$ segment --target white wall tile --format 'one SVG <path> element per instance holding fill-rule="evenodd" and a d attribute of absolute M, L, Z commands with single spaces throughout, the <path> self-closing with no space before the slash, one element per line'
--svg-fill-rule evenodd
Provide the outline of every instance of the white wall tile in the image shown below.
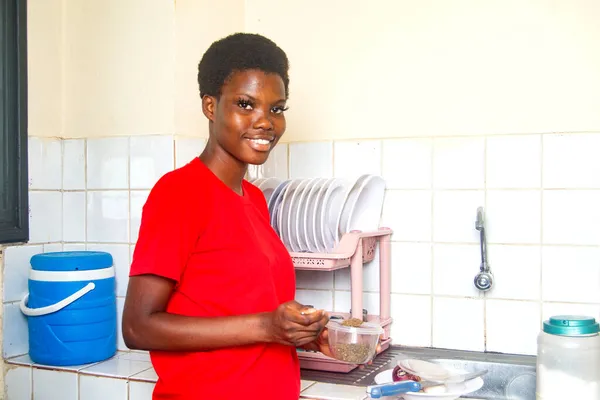
<path fill-rule="evenodd" d="M 363 291 L 374 292 L 378 292 L 380 288 L 379 248 L 376 248 L 374 256 L 374 260 L 363 265 Z M 335 271 L 335 290 L 350 290 L 351 284 L 350 268 L 346 268 Z"/>
<path fill-rule="evenodd" d="M 439 295 L 448 295 L 470 297 L 475 297 L 482 296 L 482 293 L 475 287 L 473 282 L 476 275 L 479 271 L 481 262 L 479 245 L 434 244 L 433 249 L 433 286 L 434 294 Z"/>
<path fill-rule="evenodd" d="M 40 244 L 33 246 L 19 246 L 9 247 L 4 250 L 4 259 L 3 302 L 15 301 L 19 301 L 28 293 L 28 279 L 30 267 L 30 260 L 33 255 L 43 253 L 43 248 Z"/>
<path fill-rule="evenodd" d="M 382 171 L 383 177 L 386 181 L 386 187 L 393 189 L 427 189 L 431 188 L 432 178 L 432 151 L 433 145 L 432 139 L 426 138 L 424 139 L 400 139 L 384 140 L 382 143 L 382 150 L 383 164 Z"/>
<path fill-rule="evenodd" d="M 537 352 L 537 336 L 541 328 L 541 311 L 539 302 L 530 302 L 499 300 L 486 300 L 486 335 L 487 339 L 486 346 L 487 351 L 517 354 L 524 354 L 535 355 Z"/>
<path fill-rule="evenodd" d="M 149 193 L 146 189 L 142 191 L 130 191 L 130 242 L 133 243 L 137 242 L 141 221 L 143 207 L 147 200 Z"/>
<path fill-rule="evenodd" d="M 201 138 L 193 137 L 188 137 L 176 136 L 175 139 L 175 162 L 176 168 L 182 167 L 191 161 L 196 157 L 200 155 L 204 149 L 206 144 L 206 140 Z"/>
<path fill-rule="evenodd" d="M 433 184 L 435 188 L 454 189 L 478 189 L 484 187 L 484 155 L 485 143 L 483 138 L 477 137 L 472 137 L 468 138 L 435 138 L 433 142 Z"/>
<path fill-rule="evenodd" d="M 542 296 L 545 301 L 595 303 L 600 303 L 600 248 L 594 247 L 563 247 L 545 246 L 542 250 Z"/>
<path fill-rule="evenodd" d="M 154 383 L 140 382 L 130 381 L 129 386 L 129 400 L 151 400 L 153 392 L 155 385 Z"/>
<path fill-rule="evenodd" d="M 122 297 L 118 297 L 117 300 L 117 346 L 118 350 L 124 351 L 129 349 L 125 344 L 122 334 L 122 322 L 124 305 L 125 299 Z"/>
<path fill-rule="evenodd" d="M 285 181 L 288 177 L 288 144 L 284 143 L 278 143 L 271 151 L 269 155 L 268 159 L 265 163 L 263 168 L 265 177 L 274 177 Z"/>
<path fill-rule="evenodd" d="M 26 400 L 31 399 L 32 393 L 32 376 L 31 378 L 32 371 L 31 367 L 21 367 L 8 368 L 6 373 L 5 380 L 5 384 L 6 396 L 6 400 Z"/>
<path fill-rule="evenodd" d="M 83 374 L 98 375 L 110 377 L 125 377 L 127 378 L 152 368 L 152 363 L 144 358 L 146 357 L 140 354 L 139 356 L 135 357 L 121 355 L 85 368 L 80 371 Z M 142 356 L 144 359 L 141 360 Z"/>
<path fill-rule="evenodd" d="M 391 287 L 393 293 L 414 294 L 430 294 L 432 283 L 432 245 L 429 243 L 403 243 L 393 242 L 391 251 L 392 269 L 391 279 L 392 279 Z"/>
<path fill-rule="evenodd" d="M 39 189 L 60 190 L 62 187 L 62 144 L 60 139 L 48 138 L 30 137 L 28 143 L 28 163 L 29 185 L 30 189 Z"/>
<path fill-rule="evenodd" d="M 486 188 L 538 188 L 541 184 L 541 135 L 515 135 L 513 136 L 496 136 L 487 138 L 486 159 Z"/>
<path fill-rule="evenodd" d="M 3 326 L 2 330 L 3 338 L 3 354 L 4 358 L 11 357 L 28 353 L 29 349 L 29 340 L 27 320 L 20 310 L 19 303 L 5 303 L 3 306 L 3 316 L 2 320 Z"/>
<path fill-rule="evenodd" d="M 109 242 L 126 243 L 129 239 L 128 227 L 129 221 L 129 191 L 89 191 L 87 194 L 87 240 L 90 242 Z"/>
<path fill-rule="evenodd" d="M 63 251 L 82 251 L 86 250 L 86 244 L 84 243 L 65 243 L 63 246 Z"/>
<path fill-rule="evenodd" d="M 433 347 L 478 351 L 484 351 L 484 300 L 435 297 L 433 305 Z"/>
<path fill-rule="evenodd" d="M 130 188 L 135 189 L 151 189 L 161 176 L 174 169 L 174 144 L 172 135 L 158 135 L 156 136 L 131 136 L 130 141 Z"/>
<path fill-rule="evenodd" d="M 428 190 L 387 190 L 385 194 L 381 225 L 393 229 L 393 240 L 400 241 L 430 241 L 432 237 L 431 230 L 432 224 L 431 220 L 432 216 L 432 192 Z"/>
<path fill-rule="evenodd" d="M 114 400 L 127 400 L 128 396 L 127 381 L 122 379 L 106 378 L 93 376 L 81 375 L 79 378 L 79 400 L 105 400 L 109 399 Z"/>
<path fill-rule="evenodd" d="M 318 309 L 323 309 L 329 311 L 333 309 L 333 292 L 328 290 L 309 290 L 301 289 L 296 291 L 296 301 L 302 304 L 307 305 L 311 305 Z"/>
<path fill-rule="evenodd" d="M 593 317 L 600 322 L 600 304 L 585 304 L 544 302 L 542 305 L 542 321 L 547 321 L 551 316 L 568 315 L 576 315 Z"/>
<path fill-rule="evenodd" d="M 341 385 L 317 382 L 306 389 L 302 394 L 302 399 L 316 399 L 339 400 L 361 400 L 365 399 L 365 390 L 363 387 L 359 387 L 346 385 Z"/>
<path fill-rule="evenodd" d="M 331 272 L 314 271 L 310 271 L 296 270 L 296 287 L 300 289 L 333 289 L 333 280 L 334 274 Z"/>
<path fill-rule="evenodd" d="M 511 191 L 501 190 L 491 190 L 487 192 L 487 208 L 484 208 L 485 216 L 486 237 L 489 243 L 520 243 L 539 244 L 541 241 L 541 191 L 536 190 L 532 191 L 528 190 Z"/>
<path fill-rule="evenodd" d="M 289 177 L 293 179 L 296 178 L 305 178 L 316 177 L 327 178 L 333 176 L 333 142 L 308 142 L 306 143 L 293 143 L 289 144 Z"/>
<path fill-rule="evenodd" d="M 460 242 L 475 243 L 479 242 L 479 233 L 475 228 L 475 224 L 477 216 L 477 209 L 481 206 L 485 206 L 485 193 L 482 191 L 472 191 L 442 191 L 434 192 L 433 203 L 433 207 L 434 211 L 433 216 L 433 238 L 435 242 Z"/>
<path fill-rule="evenodd" d="M 43 244 L 43 247 L 44 253 L 55 252 L 59 252 L 63 251 L 63 244 L 61 243 L 45 243 L 47 244 Z"/>
<path fill-rule="evenodd" d="M 87 139 L 87 189 L 127 189 L 129 186 L 129 137 L 111 137 L 109 138 Z"/>
<path fill-rule="evenodd" d="M 30 243 L 59 242 L 62 240 L 62 193 L 57 191 L 45 191 L 41 192 L 33 191 L 29 191 L 29 203 Z"/>
<path fill-rule="evenodd" d="M 541 288 L 541 246 L 490 245 L 488 247 L 488 263 L 494 276 L 494 284 L 491 290 L 487 293 L 488 298 L 519 299 L 520 300 L 539 300 Z"/>
<path fill-rule="evenodd" d="M 392 294 L 391 303 L 391 314 L 393 321 L 391 328 L 391 337 L 394 345 L 425 347 L 430 347 L 432 342 L 431 338 L 432 328 L 431 296 L 426 296 L 406 295 Z M 411 317 L 406 319 L 407 315 Z"/>
<path fill-rule="evenodd" d="M 382 162 L 381 153 L 381 140 L 366 140 L 364 141 L 336 141 L 334 144 L 334 176 L 340 178 L 355 179 L 364 174 L 368 174 L 381 175 L 381 166 Z"/>
<path fill-rule="evenodd" d="M 129 244 L 95 244 L 89 243 L 87 246 L 87 250 L 94 251 L 101 251 L 109 253 L 113 258 L 113 264 L 115 268 L 116 292 L 116 296 L 125 296 L 129 279 L 130 259 Z"/>
<path fill-rule="evenodd" d="M 350 312 L 351 308 L 351 291 L 344 291 L 336 290 L 334 294 L 334 306 L 333 308 L 335 312 L 341 312 L 346 313 Z M 380 310 L 380 298 L 379 293 L 372 293 L 364 292 L 362 297 L 363 301 L 363 309 L 367 310 L 369 314 L 379 314 Z"/>
<path fill-rule="evenodd" d="M 85 180 L 86 176 L 85 147 L 85 139 L 70 139 L 68 140 L 63 140 L 63 183 L 62 188 L 65 190 L 82 190 L 86 188 Z"/>
<path fill-rule="evenodd" d="M 600 230 L 596 227 L 600 226 L 600 190 L 548 190 L 543 192 L 543 243 L 551 244 L 600 245 Z"/>
<path fill-rule="evenodd" d="M 33 368 L 33 398 L 36 400 L 78 400 L 78 377 L 76 373 L 72 372 L 57 371 Z"/>
<path fill-rule="evenodd" d="M 600 159 L 596 151 L 600 146 L 600 134 L 554 134 L 544 136 L 543 165 L 543 183 L 545 188 L 600 188 Z"/>
<path fill-rule="evenodd" d="M 86 192 L 63 192 L 63 241 L 68 242 L 84 242 L 86 238 L 85 236 L 86 232 Z"/>

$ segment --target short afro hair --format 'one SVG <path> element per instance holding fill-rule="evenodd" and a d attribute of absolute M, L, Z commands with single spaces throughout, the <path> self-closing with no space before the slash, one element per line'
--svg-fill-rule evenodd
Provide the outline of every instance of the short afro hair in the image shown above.
<path fill-rule="evenodd" d="M 256 69 L 268 73 L 278 74 L 284 82 L 286 98 L 289 94 L 289 78 L 288 74 L 289 64 L 287 57 L 284 51 L 268 38 L 257 34 L 241 33 L 235 33 L 212 43 L 203 56 L 198 66 L 198 80 L 200 96 L 208 95 L 216 97 L 220 96 L 222 87 L 234 72 Z"/>

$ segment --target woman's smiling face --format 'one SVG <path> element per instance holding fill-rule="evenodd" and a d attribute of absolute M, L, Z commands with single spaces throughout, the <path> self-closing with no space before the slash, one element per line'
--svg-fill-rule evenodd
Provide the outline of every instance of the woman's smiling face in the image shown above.
<path fill-rule="evenodd" d="M 260 165 L 266 161 L 270 152 L 285 131 L 286 123 L 284 114 L 286 101 L 286 93 L 284 83 L 279 75 L 252 69 L 234 72 L 223 85 L 218 100 L 211 96 L 204 96 L 203 101 L 203 111 L 211 122 L 213 139 L 226 152 L 241 163 Z"/>

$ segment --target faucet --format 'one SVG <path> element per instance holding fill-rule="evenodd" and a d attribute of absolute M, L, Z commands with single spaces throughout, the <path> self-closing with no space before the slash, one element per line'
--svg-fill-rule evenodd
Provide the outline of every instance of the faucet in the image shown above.
<path fill-rule="evenodd" d="M 487 262 L 487 247 L 485 234 L 484 215 L 483 207 L 479 207 L 477 210 L 477 217 L 475 225 L 476 230 L 478 230 L 480 234 L 480 241 L 481 259 L 480 272 L 474 277 L 474 284 L 477 289 L 481 291 L 488 291 L 492 288 L 493 282 L 493 276 L 490 270 L 490 268 Z"/>

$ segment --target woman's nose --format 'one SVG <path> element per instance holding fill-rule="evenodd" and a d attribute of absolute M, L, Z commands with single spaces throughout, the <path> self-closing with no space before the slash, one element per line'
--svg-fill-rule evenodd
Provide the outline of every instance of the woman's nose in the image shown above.
<path fill-rule="evenodd" d="M 272 130 L 273 128 L 273 124 L 270 118 L 268 113 L 266 114 L 263 112 L 259 112 L 261 113 L 257 113 L 257 117 L 253 125 L 254 130 L 255 129 L 268 130 Z"/>

